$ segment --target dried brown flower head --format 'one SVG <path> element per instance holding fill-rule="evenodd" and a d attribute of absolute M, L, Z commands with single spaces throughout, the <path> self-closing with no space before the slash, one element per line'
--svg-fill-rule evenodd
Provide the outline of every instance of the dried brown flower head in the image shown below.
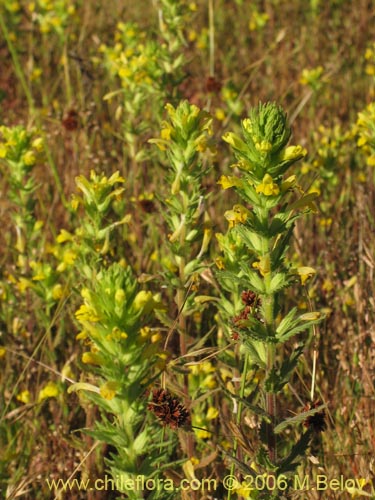
<path fill-rule="evenodd" d="M 68 131 L 72 131 L 76 130 L 79 126 L 79 115 L 77 111 L 73 109 L 70 109 L 64 117 L 63 116 L 62 123 L 63 127 Z"/>
<path fill-rule="evenodd" d="M 324 408 L 322 410 L 312 415 L 308 416 L 304 422 L 304 426 L 311 429 L 317 433 L 322 432 L 326 429 L 326 414 Z M 312 403 L 307 403 L 303 409 L 304 412 L 313 409 L 317 408 L 322 405 L 322 401 L 316 401 Z"/>
<path fill-rule="evenodd" d="M 169 392 L 164 389 L 154 389 L 152 392 L 152 399 L 148 405 L 148 410 L 154 413 L 156 416 L 164 426 L 169 426 L 173 429 L 176 429 L 184 425 L 190 421 L 190 415 L 188 411 L 182 403 L 178 399 L 173 397 Z"/>
<path fill-rule="evenodd" d="M 241 299 L 245 306 L 252 306 L 257 305 L 257 297 L 256 293 L 250 290 L 246 290 L 248 291 L 243 291 L 241 294 Z"/>

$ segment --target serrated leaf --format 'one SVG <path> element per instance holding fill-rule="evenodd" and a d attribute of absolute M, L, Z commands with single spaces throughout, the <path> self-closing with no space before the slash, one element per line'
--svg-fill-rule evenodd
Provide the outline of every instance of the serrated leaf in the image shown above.
<path fill-rule="evenodd" d="M 285 235 L 278 239 L 274 249 L 272 250 L 271 255 L 272 261 L 276 267 L 277 268 L 280 264 L 286 252 L 289 247 L 289 242 L 293 233 L 294 225 L 292 225 L 285 234 Z"/>
<path fill-rule="evenodd" d="M 303 412 L 295 416 L 285 420 L 277 425 L 274 429 L 275 434 L 279 434 L 281 432 L 287 427 L 290 425 L 295 425 L 305 421 L 307 417 L 311 416 L 321 411 L 327 406 L 324 404 L 310 410 Z"/>
<path fill-rule="evenodd" d="M 262 447 L 261 447 L 257 455 L 257 463 L 262 466 L 266 468 L 269 471 L 275 471 L 277 470 L 277 466 L 271 461 L 267 451 Z"/>
<path fill-rule="evenodd" d="M 303 208 L 312 206 L 313 199 L 314 200 L 318 197 L 318 193 L 316 192 L 312 192 L 303 196 L 288 207 L 289 211 Z"/>
<path fill-rule="evenodd" d="M 227 457 L 230 462 L 232 462 L 237 465 L 238 469 L 242 471 L 245 476 L 250 475 L 255 478 L 257 475 L 256 471 L 243 462 L 232 456 L 233 455 L 219 445 L 218 446 L 219 450 Z"/>
<path fill-rule="evenodd" d="M 244 337 L 249 335 L 252 339 L 267 343 L 276 343 L 279 341 L 275 336 L 274 330 L 263 323 L 256 318 L 252 317 L 247 318 L 249 319 L 238 321 L 237 325 L 241 329 L 241 333 Z"/>
<path fill-rule="evenodd" d="M 240 262 L 240 266 L 245 276 L 244 277 L 246 286 L 255 292 L 261 295 L 265 293 L 264 285 L 264 281 L 263 280 L 259 275 L 258 273 L 251 270 L 247 264 L 243 262 Z"/>
<path fill-rule="evenodd" d="M 287 275 L 283 273 L 276 273 L 271 279 L 271 281 L 269 287 L 267 287 L 266 294 L 273 294 L 277 292 L 288 285 L 288 282 Z"/>
<path fill-rule="evenodd" d="M 293 307 L 288 313 L 281 321 L 276 330 L 276 334 L 280 337 L 281 336 L 294 324 L 293 321 L 295 317 L 297 311 L 297 307 Z"/>
<path fill-rule="evenodd" d="M 247 226 L 242 225 L 238 225 L 234 228 L 241 238 L 241 239 L 249 249 L 258 254 L 262 251 L 262 244 L 261 237 L 255 232 Z"/>
<path fill-rule="evenodd" d="M 310 443 L 311 437 L 311 431 L 309 430 L 301 435 L 300 439 L 297 442 L 292 448 L 288 456 L 280 462 L 278 469 L 278 474 L 294 471 L 296 467 L 299 463 L 296 464 L 293 462 L 297 457 L 305 455 Z"/>
<path fill-rule="evenodd" d="M 254 339 L 251 341 L 245 341 L 243 345 L 246 352 L 249 355 L 251 362 L 261 368 L 265 369 L 266 367 L 267 352 L 265 347 L 265 343 Z"/>
<path fill-rule="evenodd" d="M 148 431 L 144 431 L 140 433 L 139 433 L 135 439 L 132 445 L 132 449 L 136 455 L 140 455 L 145 452 L 146 445 L 148 438 Z"/>
<path fill-rule="evenodd" d="M 282 362 L 280 369 L 273 369 L 267 378 L 265 382 L 265 387 L 266 391 L 271 392 L 275 394 L 281 391 L 285 384 L 289 383 L 290 374 L 295 368 L 298 362 L 298 360 L 303 351 L 304 345 L 300 345 L 297 349 L 294 350 L 290 357 L 289 357 Z"/>
<path fill-rule="evenodd" d="M 324 317 L 323 315 L 317 319 L 309 321 L 307 321 L 296 326 L 287 331 L 282 335 L 276 335 L 276 338 L 278 338 L 280 342 L 284 342 L 293 336 L 300 332 L 304 331 L 310 327 L 321 322 Z M 299 321 L 300 317 L 299 319 L 298 317 L 298 323 Z"/>

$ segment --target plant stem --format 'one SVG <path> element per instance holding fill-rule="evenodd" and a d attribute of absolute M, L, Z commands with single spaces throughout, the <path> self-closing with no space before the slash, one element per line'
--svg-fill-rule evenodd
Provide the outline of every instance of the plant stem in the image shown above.
<path fill-rule="evenodd" d="M 241 379 L 240 396 L 241 400 L 244 398 L 246 381 L 247 376 L 249 356 L 245 353 L 244 365 L 243 370 L 241 375 Z M 243 401 L 239 401 L 237 409 L 236 422 L 237 426 L 239 426 L 241 422 L 242 402 Z M 235 459 L 237 453 L 238 445 L 238 440 L 239 439 L 235 438 L 233 447 L 233 451 L 232 455 Z M 231 476 L 234 476 L 235 468 L 235 463 L 233 462 L 231 466 L 230 473 Z M 231 500 L 231 489 L 228 489 L 227 500 Z"/>
<path fill-rule="evenodd" d="M 275 394 L 272 392 L 266 392 L 266 410 L 271 420 L 271 424 L 267 424 L 266 432 L 267 438 L 267 444 L 270 460 L 274 463 L 276 460 L 277 453 L 276 446 L 276 440 L 274 432 L 276 413 L 276 405 Z M 275 299 L 274 294 L 267 294 L 262 297 L 264 318 L 265 325 L 270 327 L 271 332 L 274 327 L 274 309 Z M 263 238 L 263 258 L 269 259 L 270 267 L 264 277 L 265 291 L 269 290 L 272 276 L 270 249 L 271 249 L 271 239 Z M 276 350 L 275 345 L 267 343 L 266 377 L 269 377 L 274 367 L 275 362 Z M 269 215 L 269 211 L 265 209 L 264 216 L 267 225 L 268 223 Z"/>

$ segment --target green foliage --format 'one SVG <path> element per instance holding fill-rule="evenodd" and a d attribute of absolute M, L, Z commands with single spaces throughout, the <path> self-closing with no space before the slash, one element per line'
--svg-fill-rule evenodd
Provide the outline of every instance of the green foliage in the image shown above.
<path fill-rule="evenodd" d="M 293 477 L 338 476 L 363 478 L 364 489 L 347 487 L 342 496 L 375 495 L 370 482 L 373 432 L 369 424 L 373 392 L 371 378 L 374 307 L 374 167 L 375 145 L 373 12 L 369 2 L 275 0 L 244 2 L 157 0 L 146 2 L 86 2 L 66 0 L 3 0 L 0 9 L 2 71 L 0 75 L 0 241 L 0 488 L 3 496 L 42 499 L 62 494 L 49 488 L 45 479 L 99 479 L 107 473 L 119 484 L 138 478 L 167 481 L 171 488 L 119 487 L 117 497 L 137 499 L 253 498 L 259 500 L 301 496 L 316 500 L 317 490 L 293 491 Z M 232 492 L 224 491 L 223 478 L 229 472 L 235 475 Z M 216 481 L 216 491 L 195 489 L 208 478 Z M 256 480 L 276 481 L 276 489 L 250 486 Z M 289 145 L 292 124 L 296 145 Z M 70 493 L 83 498 L 96 492 Z"/>
<path fill-rule="evenodd" d="M 260 445 L 256 462 L 270 474 L 277 469 L 278 460 L 276 435 L 288 425 L 289 420 L 279 421 L 276 414 L 274 398 L 290 380 L 303 350 L 306 339 L 289 358 L 285 358 L 282 350 L 286 341 L 322 320 L 320 312 L 296 316 L 296 307 L 281 317 L 283 294 L 286 288 L 294 285 L 296 271 L 289 264 L 285 251 L 292 236 L 295 220 L 306 213 L 305 206 L 311 204 L 312 197 L 305 195 L 301 187 L 297 185 L 295 175 L 284 181 L 283 176 L 289 167 L 307 154 L 300 146 L 287 146 L 291 133 L 285 114 L 277 105 L 270 103 L 265 105 L 261 104 L 250 112 L 249 117 L 242 121 L 243 139 L 232 133 L 228 133 L 223 137 L 232 147 L 239 161 L 240 178 L 221 178 L 220 182 L 224 188 L 232 187 L 251 202 L 251 207 L 235 206 L 231 212 L 224 214 L 229 221 L 229 232 L 235 232 L 245 245 L 236 247 L 239 266 L 238 272 L 222 270 L 217 272 L 218 281 L 231 279 L 243 291 L 241 296 L 245 307 L 242 313 L 232 318 L 232 329 L 236 331 L 240 341 L 250 354 L 250 359 L 266 372 L 260 388 L 264 395 L 264 409 L 266 416 L 261 425 L 260 440 L 265 446 Z M 301 422 L 305 418 L 302 414 L 289 421 Z M 245 360 L 242 376 L 245 381 L 247 373 Z M 302 279 L 304 267 L 297 270 Z M 244 397 L 244 385 L 239 396 Z M 261 498 L 268 498 L 266 493 Z"/>

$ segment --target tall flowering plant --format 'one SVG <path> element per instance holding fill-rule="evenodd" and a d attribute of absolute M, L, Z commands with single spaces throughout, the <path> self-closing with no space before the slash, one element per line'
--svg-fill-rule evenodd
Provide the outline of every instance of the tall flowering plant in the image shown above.
<path fill-rule="evenodd" d="M 300 315 L 295 307 L 287 311 L 283 300 L 285 289 L 297 286 L 298 280 L 303 283 L 316 272 L 310 267 L 293 268 L 287 255 L 296 219 L 315 209 L 314 200 L 318 193 L 305 193 L 298 183 L 295 175 L 285 176 L 291 166 L 306 155 L 306 150 L 300 146 L 287 146 L 291 133 L 285 113 L 275 103 L 267 103 L 251 110 L 249 117 L 242 121 L 242 137 L 230 132 L 222 137 L 230 145 L 237 159 L 233 167 L 237 175 L 223 176 L 218 180 L 224 189 L 233 188 L 243 201 L 226 212 L 225 217 L 230 222 L 227 235 L 219 235 L 219 242 L 224 255 L 218 262 L 218 277 L 224 290 L 232 293 L 236 291 L 242 299 L 236 301 L 237 311 L 228 307 L 228 299 L 223 296 L 221 316 L 229 326 L 228 332 L 240 345 L 243 362 L 241 366 L 241 385 L 236 418 L 240 426 L 244 405 L 259 417 L 259 444 L 256 455 L 257 468 L 269 474 L 272 480 L 266 485 L 265 491 L 254 492 L 254 498 L 275 498 L 279 487 L 284 491 L 288 484 L 285 474 L 296 466 L 295 458 L 304 452 L 309 444 L 312 428 L 302 434 L 287 456 L 278 457 L 278 443 L 284 429 L 322 412 L 321 405 L 308 409 L 296 417 L 284 421 L 278 417 L 276 400 L 278 395 L 288 383 L 303 351 L 306 339 L 299 335 L 323 319 L 318 311 Z M 259 395 L 256 404 L 249 404 L 246 389 L 246 381 L 251 366 L 264 374 L 259 377 Z M 237 442 L 234 443 L 232 473 L 239 457 Z M 294 345 L 292 353 L 287 355 L 286 343 L 293 338 Z M 247 466 L 250 472 L 255 470 Z"/>

